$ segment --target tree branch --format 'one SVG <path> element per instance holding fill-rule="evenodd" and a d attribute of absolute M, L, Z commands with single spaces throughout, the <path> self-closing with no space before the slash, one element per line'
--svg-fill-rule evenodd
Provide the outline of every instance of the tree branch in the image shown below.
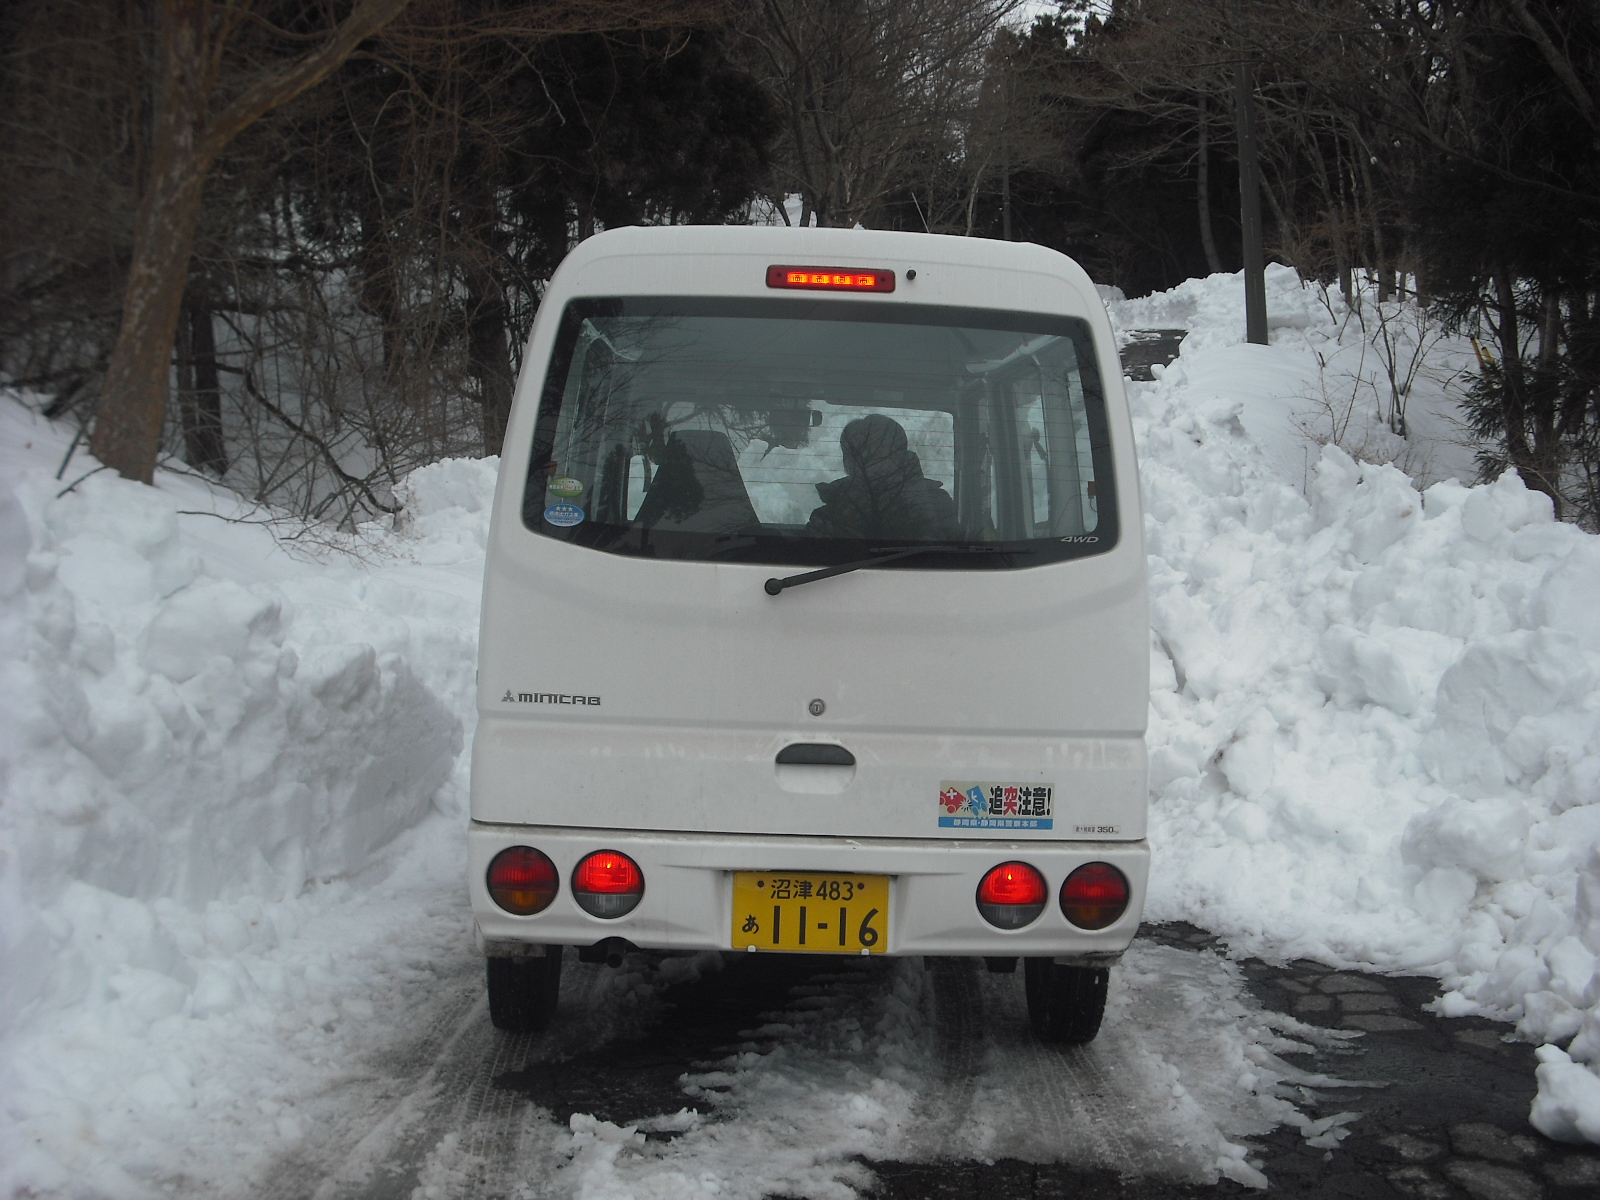
<path fill-rule="evenodd" d="M 1548 33 L 1528 8 L 1525 0 L 1509 0 L 1509 4 L 1531 39 L 1535 42 L 1553 73 L 1561 80 L 1587 122 L 1599 131 L 1600 126 L 1594 101 L 1577 76 L 1569 56 L 1562 54 L 1554 44 Z"/>
<path fill-rule="evenodd" d="M 211 161 L 242 131 L 266 113 L 292 99 L 324 79 L 339 67 L 361 43 L 386 26 L 406 7 L 410 0 L 357 0 L 356 6 L 320 47 L 267 74 L 236 98 L 207 125 L 200 141 L 199 149 L 206 162 Z"/>

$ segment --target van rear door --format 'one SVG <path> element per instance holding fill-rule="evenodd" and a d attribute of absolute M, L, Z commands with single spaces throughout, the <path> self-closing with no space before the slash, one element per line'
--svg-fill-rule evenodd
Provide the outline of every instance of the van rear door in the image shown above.
<path fill-rule="evenodd" d="M 1130 435 L 1101 315 L 931 304 L 881 296 L 601 294 L 580 285 L 546 299 L 562 306 L 522 405 L 537 399 L 537 421 L 514 422 L 507 463 L 487 582 L 474 814 L 477 820 L 632 829 L 914 837 L 1143 837 L 1147 622 Z M 766 582 L 866 560 L 867 568 L 768 594 Z M 974 788 L 1000 788 L 993 814 L 966 800 Z M 784 763 L 779 754 L 795 745 L 838 748 Z"/>

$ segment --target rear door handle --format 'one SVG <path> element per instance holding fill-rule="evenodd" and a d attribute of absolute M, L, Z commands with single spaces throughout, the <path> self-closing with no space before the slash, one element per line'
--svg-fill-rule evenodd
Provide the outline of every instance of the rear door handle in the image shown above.
<path fill-rule="evenodd" d="M 845 748 L 837 744 L 821 743 L 795 743 L 784 747 L 776 756 L 776 763 L 780 765 L 815 765 L 848 767 L 856 765 L 855 756 Z"/>

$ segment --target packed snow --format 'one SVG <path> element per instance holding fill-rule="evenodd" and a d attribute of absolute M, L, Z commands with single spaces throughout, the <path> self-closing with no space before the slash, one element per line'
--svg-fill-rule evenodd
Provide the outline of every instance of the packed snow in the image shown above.
<path fill-rule="evenodd" d="M 100 472 L 18 394 L 0 400 L 0 1195 L 137 1197 L 189 1190 L 241 1195 L 295 1149 L 333 1148 L 358 1108 L 384 1101 L 384 1056 L 476 1020 L 477 961 L 461 877 L 478 595 L 495 461 L 439 462 L 405 482 L 401 518 L 349 534 L 301 528 L 192 476 L 165 471 L 151 489 Z M 1147 513 L 1152 605 L 1152 920 L 1189 920 L 1224 937 L 1232 953 L 1439 977 L 1441 1013 L 1490 1015 L 1541 1046 L 1533 1125 L 1554 1139 L 1600 1140 L 1600 540 L 1562 522 L 1513 475 L 1471 487 L 1472 449 L 1452 422 L 1449 380 L 1475 357 L 1401 302 L 1353 309 L 1277 269 L 1268 275 L 1272 346 L 1242 345 L 1242 285 L 1225 275 L 1109 307 L 1119 329 L 1186 328 L 1181 356 L 1151 383 L 1130 385 Z M 846 1195 L 866 1181 L 853 1157 L 1014 1154 L 1115 1162 L 1094 1145 L 1038 1146 L 977 1124 L 931 1146 L 915 1080 L 938 1071 L 911 1015 L 936 1002 L 934 976 L 904 963 L 853 1009 L 847 994 L 777 1051 L 746 1052 L 690 1107 L 667 1144 L 580 1114 L 522 1147 L 571 1195 Z M 1336 1145 L 1339 1128 L 1282 1100 L 1284 1038 L 1308 1037 L 1249 1006 L 1226 964 L 1155 947 L 1130 955 L 1121 979 L 1097 1055 L 1126 1051 L 1187 1134 L 1172 1171 L 1257 1182 L 1240 1141 L 1279 1122 Z M 598 974 L 571 1035 L 600 1041 L 647 1017 L 654 993 L 678 975 Z M 1227 1013 L 1227 1037 L 1160 1041 L 1136 1060 L 1134 1030 Z M 468 1150 L 453 1132 L 428 1150 L 418 1176 L 450 1195 Z M 780 1152 L 780 1109 L 808 1094 L 807 1158 Z M 1008 1078 L 1002 1062 L 969 1064 L 973 1095 Z M 360 1168 L 389 1143 L 370 1133 Z"/>

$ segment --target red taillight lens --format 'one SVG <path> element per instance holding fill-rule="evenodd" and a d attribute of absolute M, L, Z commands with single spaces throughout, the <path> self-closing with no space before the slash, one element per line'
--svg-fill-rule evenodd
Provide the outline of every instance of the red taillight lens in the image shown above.
<path fill-rule="evenodd" d="M 1043 877 L 1034 867 L 1022 862 L 1008 862 L 991 869 L 980 882 L 977 895 L 977 906 L 982 916 L 991 924 L 1003 929 L 1017 929 L 1029 924 L 1041 914 L 1047 904 L 1048 890 Z"/>
<path fill-rule="evenodd" d="M 812 266 L 795 266 L 773 265 L 768 268 L 766 281 L 768 288 L 839 291 L 893 292 L 895 288 L 895 273 L 891 270 Z"/>
<path fill-rule="evenodd" d="M 1083 929 L 1096 930 L 1105 928 L 1116 922 L 1127 909 L 1130 893 L 1128 882 L 1122 872 L 1110 864 L 1095 862 L 1079 867 L 1068 876 L 1061 888 L 1060 901 L 1063 913 L 1071 923 Z"/>
<path fill-rule="evenodd" d="M 536 849 L 517 846 L 503 850 L 492 860 L 487 873 L 487 886 L 490 896 L 500 907 L 516 915 L 532 915 L 542 911 L 554 900 L 559 888 L 559 879 L 555 866 L 548 857 Z"/>
<path fill-rule="evenodd" d="M 626 855 L 612 851 L 598 851 L 584 858 L 574 870 L 572 883 L 574 898 L 583 910 L 596 917 L 611 918 L 620 917 L 632 911 L 639 903 L 644 891 L 643 873 L 636 863 Z"/>

